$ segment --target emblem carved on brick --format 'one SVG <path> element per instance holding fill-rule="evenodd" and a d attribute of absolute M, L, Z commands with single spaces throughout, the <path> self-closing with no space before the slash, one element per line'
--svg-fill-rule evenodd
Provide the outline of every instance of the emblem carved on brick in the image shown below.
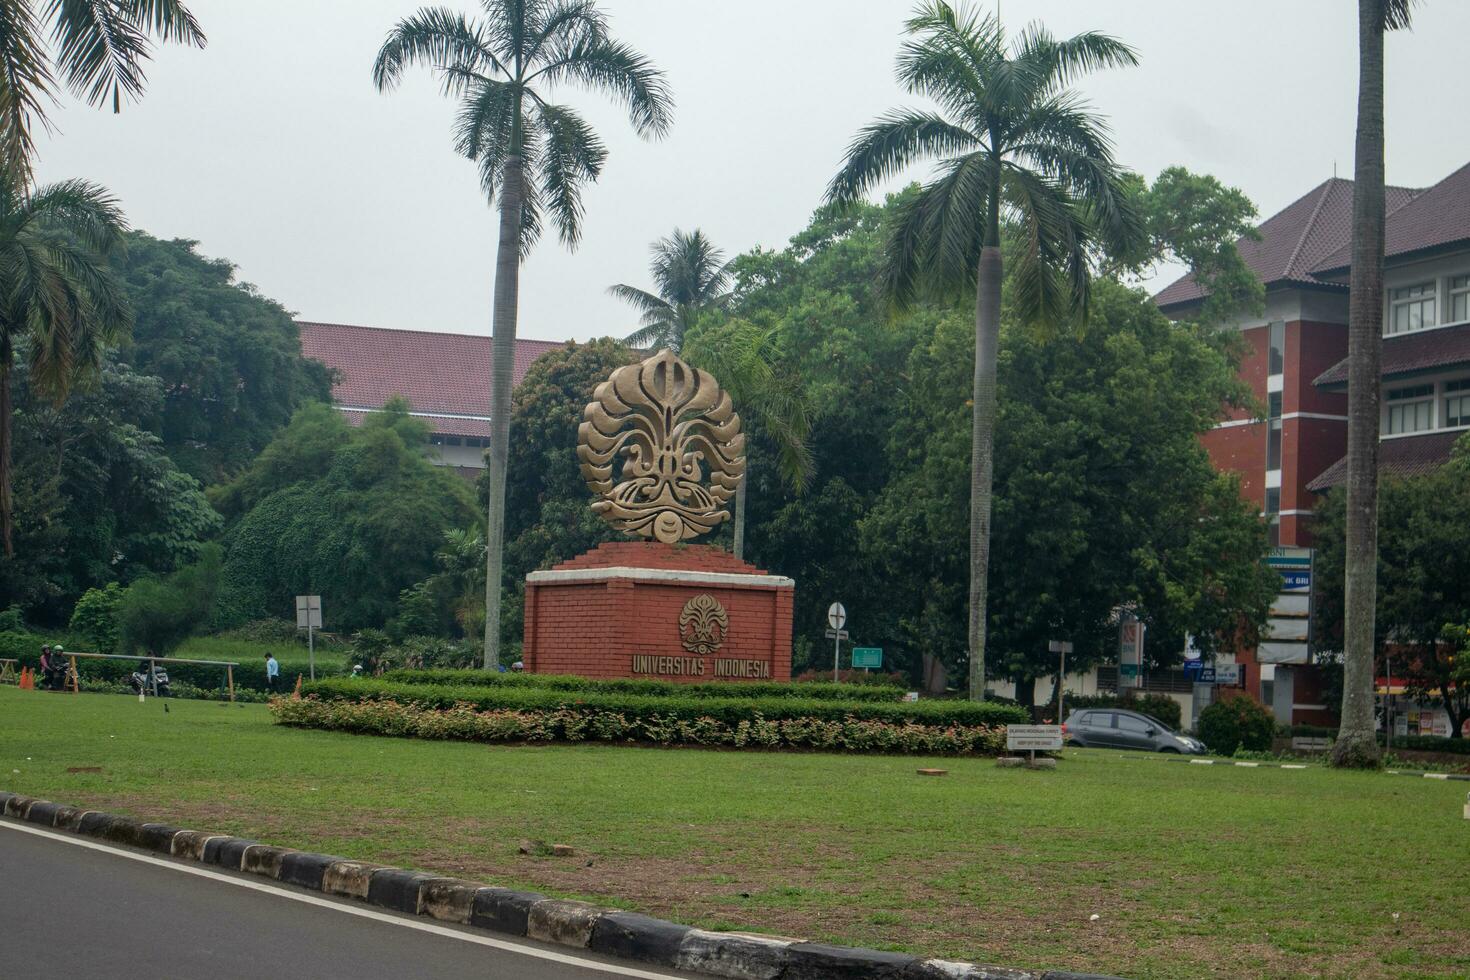
<path fill-rule="evenodd" d="M 704 534 L 731 517 L 726 508 L 745 471 L 744 436 L 729 395 L 709 373 L 692 367 L 666 349 L 638 364 L 621 367 L 596 388 L 578 431 L 580 470 L 597 499 L 591 508 L 620 531 L 672 544 Z"/>
<path fill-rule="evenodd" d="M 688 651 L 700 655 L 712 654 L 722 646 L 728 633 L 728 619 L 726 611 L 716 599 L 708 594 L 701 594 L 690 599 L 683 608 L 678 621 L 682 646 Z"/>

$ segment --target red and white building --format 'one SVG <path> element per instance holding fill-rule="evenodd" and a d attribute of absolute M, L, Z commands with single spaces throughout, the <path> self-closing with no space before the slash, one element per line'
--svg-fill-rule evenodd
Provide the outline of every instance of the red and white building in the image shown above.
<path fill-rule="evenodd" d="M 381 409 L 392 397 L 406 398 L 411 414 L 429 424 L 437 461 L 472 477 L 485 468 L 484 455 L 490 436 L 490 389 L 493 361 L 490 336 L 378 328 L 298 320 L 303 354 L 334 370 L 333 403 L 354 424 L 359 424 L 366 413 Z M 541 355 L 564 345 L 559 342 L 517 339 L 512 384 L 520 384 L 531 364 Z"/>
<path fill-rule="evenodd" d="M 1215 466 L 1240 474 L 1244 496 L 1259 506 L 1271 524 L 1277 562 L 1309 561 L 1316 495 L 1346 481 L 1348 276 L 1351 262 L 1352 181 L 1334 178 L 1318 186 L 1260 225 L 1260 241 L 1239 241 L 1239 252 L 1267 289 L 1264 314 L 1239 318 L 1224 328 L 1240 331 L 1248 348 L 1240 373 L 1266 411 L 1264 419 L 1236 409 L 1204 439 Z M 1469 164 L 1427 189 L 1387 188 L 1381 472 L 1399 475 L 1425 474 L 1447 460 L 1455 440 L 1470 428 L 1470 168 Z M 1247 689 L 1271 707 L 1280 722 L 1331 722 L 1336 707 L 1323 703 L 1320 679 L 1306 646 L 1307 593 L 1284 592 L 1274 609 L 1270 639 L 1239 657 Z M 1198 309 L 1206 293 L 1187 275 L 1154 297 L 1164 313 L 1182 318 Z"/>

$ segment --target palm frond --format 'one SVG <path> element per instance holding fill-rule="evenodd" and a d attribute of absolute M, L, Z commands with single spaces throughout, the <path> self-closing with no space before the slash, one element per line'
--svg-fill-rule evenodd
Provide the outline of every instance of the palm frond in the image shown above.
<path fill-rule="evenodd" d="M 1417 0 L 1379 0 L 1382 10 L 1382 29 L 1386 31 L 1405 29 L 1412 27 L 1412 11 Z"/>
<path fill-rule="evenodd" d="M 572 44 L 582 40 L 603 39 L 607 36 L 606 18 L 597 7 L 597 0 L 557 0 L 549 4 L 537 4 L 535 9 L 528 9 L 526 19 L 531 23 L 522 64 L 535 65 L 540 60 L 542 51 L 554 40 Z"/>
<path fill-rule="evenodd" d="M 143 63 L 148 57 L 149 41 L 141 26 L 130 21 L 124 9 L 109 0 L 52 0 L 46 14 L 51 21 L 57 67 L 71 89 L 94 107 L 111 103 L 117 112 L 124 92 L 130 99 L 140 96 L 144 87 Z"/>
<path fill-rule="evenodd" d="M 622 342 L 629 347 L 636 349 L 650 350 L 668 348 L 678 353 L 680 345 L 675 324 L 671 320 L 649 323 L 624 337 Z"/>
<path fill-rule="evenodd" d="M 1014 214 L 1021 244 L 1013 269 L 1015 304 L 1022 319 L 1050 328 L 1084 320 L 1090 289 L 1086 248 L 1087 240 L 1084 219 L 1061 186 L 1024 167 L 1008 164 L 1002 171 L 1003 190 L 1009 210 Z"/>
<path fill-rule="evenodd" d="M 1014 58 L 1016 62 L 1033 66 L 1037 73 L 1056 85 L 1066 85 L 1082 75 L 1106 68 L 1138 66 L 1139 62 L 1136 50 L 1114 37 L 1098 32 L 1086 32 L 1065 40 L 1058 40 L 1041 24 L 1031 24 L 1024 29 L 1017 39 Z"/>
<path fill-rule="evenodd" d="M 544 136 L 539 168 L 541 191 L 557 227 L 561 241 L 571 249 L 580 241 L 580 224 L 582 215 L 581 190 L 583 185 L 598 178 L 607 155 L 605 146 L 588 124 L 570 109 L 537 100 L 537 117 Z"/>
<path fill-rule="evenodd" d="M 16 209 L 14 220 L 20 229 L 38 223 L 44 226 L 61 227 L 90 249 L 101 255 L 107 255 L 123 243 L 128 226 L 120 206 L 114 196 L 103 187 L 84 180 L 72 179 L 41 187 Z"/>
<path fill-rule="evenodd" d="M 543 50 L 544 63 L 528 80 L 542 79 L 549 84 L 572 82 L 611 96 L 628 110 L 631 124 L 640 136 L 659 138 L 667 132 L 672 120 L 673 99 L 663 72 L 654 67 L 650 60 L 626 44 L 602 36 L 572 40 L 552 39 Z"/>
<path fill-rule="evenodd" d="M 32 128 L 33 120 L 49 128 L 45 110 L 46 104 L 54 101 L 52 76 L 45 45 L 40 36 L 40 26 L 32 12 L 30 3 L 0 3 L 0 156 L 6 172 L 15 176 L 18 192 L 30 181 L 30 162 L 35 150 Z"/>
<path fill-rule="evenodd" d="M 127 15 L 131 20 L 165 43 L 177 42 L 201 48 L 206 47 L 207 39 L 194 15 L 177 0 L 126 0 Z"/>
<path fill-rule="evenodd" d="M 616 284 L 607 288 L 607 293 L 629 304 L 639 311 L 640 315 L 646 317 L 652 314 L 658 314 L 672 319 L 674 313 L 673 307 L 666 301 L 644 290 L 625 284 Z"/>
<path fill-rule="evenodd" d="M 457 69 L 449 78 L 467 71 L 484 75 L 497 72 L 510 76 L 499 58 L 484 25 L 473 22 L 461 14 L 444 7 L 425 7 L 401 21 L 389 32 L 374 61 L 373 82 L 380 91 L 389 91 L 397 86 L 406 67 L 418 65 L 440 70 Z"/>
<path fill-rule="evenodd" d="M 968 152 L 984 145 L 980 137 L 936 114 L 917 110 L 894 110 L 861 130 L 848 148 L 846 161 L 829 184 L 825 196 L 828 203 L 847 204 L 860 199 L 871 188 L 895 175 L 917 159 Z"/>

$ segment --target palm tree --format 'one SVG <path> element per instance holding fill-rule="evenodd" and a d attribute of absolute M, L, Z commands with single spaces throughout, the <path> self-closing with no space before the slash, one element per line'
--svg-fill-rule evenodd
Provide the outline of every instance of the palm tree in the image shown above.
<path fill-rule="evenodd" d="M 774 329 L 764 329 L 744 320 L 732 320 L 715 328 L 701 331 L 692 338 L 688 355 L 690 362 L 712 373 L 729 394 L 746 425 L 753 421 L 776 448 L 778 475 L 799 494 L 805 489 L 813 471 L 813 462 L 806 440 L 811 428 L 804 388 L 780 369 L 781 354 Z M 737 558 L 744 558 L 746 511 L 746 490 L 749 478 L 749 465 L 736 490 L 732 551 Z M 747 440 L 747 461 L 754 445 Z"/>
<path fill-rule="evenodd" d="M 77 179 L 41 187 L 29 193 L 14 171 L 0 170 L 0 534 L 7 557 L 13 555 L 12 451 L 12 374 L 18 352 L 28 358 L 31 384 L 60 402 L 78 376 L 99 366 L 105 348 L 126 334 L 132 319 L 120 285 L 107 265 L 106 256 L 121 244 L 127 226 L 114 200 L 100 187 Z"/>
<path fill-rule="evenodd" d="M 499 234 L 493 302 L 491 414 L 487 522 L 485 667 L 499 660 L 505 493 L 520 263 L 541 232 L 543 213 L 549 213 L 563 243 L 574 248 L 580 236 L 582 186 L 598 179 L 607 149 L 590 126 L 571 108 L 548 101 L 547 91 L 565 83 L 606 94 L 625 106 L 634 129 L 642 136 L 661 136 L 670 124 L 672 104 L 663 74 L 638 52 L 612 38 L 594 0 L 481 0 L 483 18 L 471 19 L 445 8 L 424 8 L 399 22 L 387 37 L 374 62 L 374 82 L 381 92 L 395 88 L 407 66 L 422 65 L 437 72 L 447 93 L 460 99 L 455 143 L 457 151 L 477 162 L 484 193 L 499 204 Z"/>
<path fill-rule="evenodd" d="M 35 151 L 34 124 L 49 128 L 46 109 L 55 101 L 58 74 L 73 92 L 93 106 L 111 105 L 114 112 L 120 111 L 123 98 L 141 98 L 145 85 L 144 65 L 151 55 L 151 38 L 203 47 L 207 41 L 193 15 L 177 0 L 52 0 L 43 6 L 33 0 L 0 0 L 0 165 L 19 178 L 22 186 L 29 181 Z"/>
<path fill-rule="evenodd" d="M 1067 85 L 1082 73 L 1101 67 L 1136 65 L 1134 50 L 1112 37 L 1092 32 L 1059 41 L 1039 25 L 1026 28 L 1009 48 L 999 20 L 938 0 L 926 0 L 909 20 L 897 63 L 897 77 L 912 92 L 933 98 L 943 113 L 910 109 L 893 111 L 859 132 L 827 193 L 830 202 L 849 203 L 920 158 L 940 158 L 940 175 L 898 206 L 885 251 L 884 286 L 898 309 L 911 304 L 922 288 L 953 300 L 974 291 L 976 350 L 973 379 L 969 615 L 969 686 L 972 699 L 984 699 L 987 586 L 1001 289 L 1003 279 L 1002 228 L 1012 233 L 1016 268 L 1012 273 L 1015 307 L 1020 317 L 1048 325 L 1085 318 L 1093 248 L 1119 253 L 1136 244 L 1142 233 L 1114 158 L 1106 126 Z"/>
<path fill-rule="evenodd" d="M 1374 718 L 1377 539 L 1377 501 L 1385 230 L 1384 107 L 1384 32 L 1410 27 L 1412 0 L 1359 0 L 1359 82 L 1353 199 L 1353 236 L 1349 302 L 1349 414 L 1345 568 L 1344 683 L 1339 735 L 1333 749 L 1332 763 L 1343 766 L 1374 766 L 1379 758 Z"/>
<path fill-rule="evenodd" d="M 722 252 L 698 229 L 687 235 L 676 228 L 671 236 L 656 241 L 651 248 L 653 259 L 650 266 L 656 294 L 625 284 L 609 287 L 609 293 L 633 305 L 641 314 L 641 328 L 623 340 L 628 345 L 639 348 L 681 350 L 684 337 L 695 314 L 702 310 L 723 305 L 728 301 L 731 272 Z"/>

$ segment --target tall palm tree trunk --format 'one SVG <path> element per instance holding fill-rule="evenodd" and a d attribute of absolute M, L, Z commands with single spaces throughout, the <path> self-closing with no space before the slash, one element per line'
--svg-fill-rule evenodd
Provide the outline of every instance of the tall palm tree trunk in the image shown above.
<path fill-rule="evenodd" d="M 994 432 L 997 397 L 996 386 L 1001 290 L 1003 267 L 1000 248 L 992 243 L 982 249 L 977 269 L 975 358 L 973 379 L 969 613 L 968 636 L 969 662 L 969 692 L 971 700 L 982 701 L 985 697 L 985 652 L 986 638 Z"/>
<path fill-rule="evenodd" d="M 748 471 L 741 476 L 736 492 L 733 537 L 733 553 L 735 557 L 743 559 L 746 510 L 746 490 L 748 475 Z"/>
<path fill-rule="evenodd" d="M 1380 413 L 1380 375 L 1385 231 L 1384 118 L 1384 33 L 1382 0 L 1359 0 L 1360 72 L 1353 203 L 1353 253 L 1350 277 L 1348 470 L 1345 578 L 1345 666 L 1340 730 L 1331 761 L 1337 765 L 1372 765 L 1378 758 L 1373 709 L 1377 554 L 1377 496 Z"/>
<path fill-rule="evenodd" d="M 505 501 L 512 388 L 517 320 L 523 188 L 521 157 L 512 154 L 505 160 L 500 203 L 500 223 L 493 305 L 491 423 L 488 476 L 489 488 L 487 504 L 484 669 L 492 669 L 499 663 Z"/>
<path fill-rule="evenodd" d="M 0 532 L 6 557 L 13 557 L 13 524 L 12 461 L 13 457 L 12 438 L 12 386 L 13 352 L 7 339 L 0 348 Z"/>

